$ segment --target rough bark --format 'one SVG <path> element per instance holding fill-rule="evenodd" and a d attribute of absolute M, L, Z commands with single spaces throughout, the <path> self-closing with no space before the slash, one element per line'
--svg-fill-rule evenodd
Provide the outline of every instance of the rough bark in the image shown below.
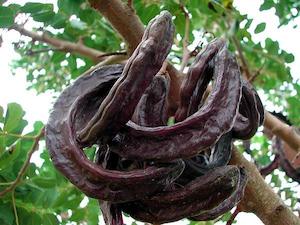
<path fill-rule="evenodd" d="M 300 139 L 299 135 L 293 127 L 288 125 L 277 118 L 271 114 L 267 112 L 266 111 L 265 116 L 264 126 L 268 129 L 275 135 L 279 137 L 283 140 L 294 150 L 298 152 L 300 152 Z"/>
<path fill-rule="evenodd" d="M 141 40 L 142 36 L 144 32 L 144 27 L 138 16 L 136 14 L 134 10 L 126 4 L 118 0 L 89 0 L 91 6 L 98 10 L 111 24 L 118 32 L 124 39 L 128 45 L 128 50 L 131 54 L 134 50 Z"/>
<path fill-rule="evenodd" d="M 247 212 L 251 212 L 257 215 L 261 219 L 264 224 L 269 225 L 296 225 L 300 224 L 300 220 L 284 203 L 277 194 L 275 194 L 269 185 L 265 183 L 256 166 L 252 163 L 248 161 L 235 149 L 234 149 L 231 161 L 231 164 L 239 165 L 244 167 L 248 173 L 249 177 L 248 183 L 245 190 L 245 194 L 243 199 L 239 205 L 242 211 Z"/>

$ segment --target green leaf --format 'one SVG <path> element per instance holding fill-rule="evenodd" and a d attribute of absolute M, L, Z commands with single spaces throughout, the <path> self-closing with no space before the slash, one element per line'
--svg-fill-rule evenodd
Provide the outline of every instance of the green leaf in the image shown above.
<path fill-rule="evenodd" d="M 19 141 L 15 144 L 17 145 L 12 146 L 10 149 L 5 151 L 0 157 L 0 173 L 8 167 L 12 166 L 13 165 L 15 160 L 18 159 L 19 156 L 21 151 L 21 141 Z"/>
<path fill-rule="evenodd" d="M 52 63 L 59 63 L 63 61 L 66 57 L 66 53 L 58 51 L 57 51 L 55 52 L 54 52 L 51 58 Z"/>
<path fill-rule="evenodd" d="M 26 13 L 30 13 L 34 20 L 38 21 L 39 22 L 46 22 L 50 20 L 54 17 L 55 13 L 53 11 L 53 4 L 34 3 L 30 2 L 28 3 L 26 3 L 22 8 L 21 6 L 21 11 Z"/>
<path fill-rule="evenodd" d="M 39 187 L 47 189 L 52 188 L 56 186 L 56 182 L 55 178 L 51 177 L 47 177 L 42 175 L 41 176 L 32 178 L 31 181 Z"/>
<path fill-rule="evenodd" d="M 51 214 L 45 214 L 47 215 L 43 215 L 43 225 L 56 225 L 60 224 L 60 223 L 57 218 L 57 217 Z"/>
<path fill-rule="evenodd" d="M 60 13 L 57 14 L 55 14 L 48 22 L 47 20 L 47 24 L 51 25 L 52 27 L 57 29 L 64 28 L 66 25 L 66 23 L 68 19 L 66 16 Z"/>
<path fill-rule="evenodd" d="M 58 4 L 59 10 L 69 15 L 78 14 L 80 10 L 80 5 L 85 1 L 83 0 L 58 0 Z"/>
<path fill-rule="evenodd" d="M 90 25 L 94 24 L 95 22 L 99 22 L 101 18 L 101 15 L 99 13 L 92 9 L 83 9 L 85 10 L 80 10 L 79 12 L 79 16 L 80 20 Z"/>
<path fill-rule="evenodd" d="M 87 213 L 86 217 L 88 224 L 98 224 L 99 220 L 99 218 L 98 216 L 100 212 L 98 202 L 96 199 L 93 199 L 89 198 L 89 202 L 87 206 L 86 205 L 87 209 Z"/>
<path fill-rule="evenodd" d="M 295 59 L 293 54 L 289 53 L 285 53 L 287 54 L 284 54 L 284 58 L 286 63 L 290 63 L 294 62 Z"/>
<path fill-rule="evenodd" d="M 4 116 L 3 115 L 4 111 L 2 106 L 0 106 L 0 123 L 3 123 L 4 121 Z"/>
<path fill-rule="evenodd" d="M 271 8 L 275 5 L 273 1 L 274 0 L 265 0 L 262 5 L 261 5 L 259 9 L 260 11 L 267 10 Z"/>
<path fill-rule="evenodd" d="M 5 131 L 9 133 L 17 134 L 21 134 L 21 133 L 26 125 L 27 125 L 27 121 L 25 120 L 23 120 L 23 115 L 24 117 L 25 113 L 20 105 L 16 103 L 9 103 L 7 107 L 7 111 L 6 113 L 3 131 Z"/>
<path fill-rule="evenodd" d="M 16 15 L 20 9 L 22 7 L 18 4 L 12 4 L 8 5 L 8 7 L 9 8 L 13 11 L 14 15 Z"/>
<path fill-rule="evenodd" d="M 266 38 L 265 43 L 265 47 L 268 52 L 269 53 L 274 55 L 278 55 L 279 47 L 279 43 L 276 41 L 274 41 L 270 38 Z"/>
<path fill-rule="evenodd" d="M 7 28 L 13 25 L 14 21 L 14 14 L 13 10 L 8 7 L 0 6 L 0 28 Z"/>
<path fill-rule="evenodd" d="M 12 225 L 14 221 L 14 216 L 13 212 L 12 207 L 10 204 L 6 203 L 4 203 L 0 201 L 0 221 L 1 223 L 1 219 L 3 223 L 1 224 L 6 225 Z"/>
<path fill-rule="evenodd" d="M 266 23 L 263 22 L 263 23 L 258 24 L 254 31 L 256 34 L 264 31 L 266 27 Z"/>

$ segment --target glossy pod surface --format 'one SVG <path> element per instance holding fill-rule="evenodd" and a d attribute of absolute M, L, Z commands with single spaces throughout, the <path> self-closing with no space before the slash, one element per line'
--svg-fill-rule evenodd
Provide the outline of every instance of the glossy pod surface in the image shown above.
<path fill-rule="evenodd" d="M 174 31 L 171 14 L 165 11 L 149 22 L 141 42 L 127 62 L 125 66 L 115 65 L 102 67 L 88 75 L 79 78 L 69 87 L 65 89 L 55 103 L 46 128 L 46 143 L 55 167 L 76 186 L 88 196 L 99 199 L 100 207 L 106 224 L 122 225 L 122 211 L 139 220 L 152 223 L 162 223 L 174 221 L 187 217 L 196 220 L 208 220 L 216 218 L 231 209 L 241 200 L 247 181 L 247 176 L 243 168 L 227 165 L 231 155 L 233 138 L 247 139 L 253 136 L 264 117 L 262 104 L 255 90 L 241 79 L 239 68 L 234 57 L 228 50 L 225 39 L 216 39 L 209 44 L 199 53 L 184 79 L 180 92 L 180 104 L 175 115 L 175 124 L 168 126 L 168 98 L 170 87 L 169 75 L 159 72 L 172 46 Z M 84 149 L 93 145 L 97 150 L 95 159 L 89 159 L 85 154 Z M 203 95 L 211 82 L 213 88 L 207 98 Z"/>

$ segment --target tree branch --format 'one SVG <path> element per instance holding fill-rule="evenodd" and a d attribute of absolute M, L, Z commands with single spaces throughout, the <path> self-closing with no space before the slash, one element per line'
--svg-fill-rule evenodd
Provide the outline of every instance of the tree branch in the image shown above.
<path fill-rule="evenodd" d="M 109 0 L 111 1 L 103 0 L 89 0 L 91 6 L 98 10 L 111 24 L 123 38 L 127 43 L 130 56 L 134 50 L 140 42 L 144 31 L 144 27 L 142 23 L 139 18 L 131 7 L 124 3 L 119 0 Z"/>
<path fill-rule="evenodd" d="M 112 52 L 104 53 L 103 54 L 98 56 L 98 58 L 101 58 L 109 56 L 120 55 L 127 55 L 127 52 L 125 51 L 120 51 L 116 52 Z"/>
<path fill-rule="evenodd" d="M 75 43 L 51 37 L 45 33 L 41 34 L 27 30 L 23 27 L 19 25 L 15 24 L 10 28 L 17 31 L 21 34 L 41 42 L 46 43 L 61 50 L 61 51 L 78 53 L 79 54 L 86 57 L 91 58 L 93 61 L 98 62 L 100 61 L 99 56 L 103 55 L 104 53 L 98 50 L 91 48 L 88 47 L 79 42 Z"/>
<path fill-rule="evenodd" d="M 183 13 L 184 13 L 185 19 L 185 33 L 182 41 L 183 49 L 183 53 L 181 65 L 180 70 L 180 72 L 183 72 L 184 69 L 188 63 L 188 61 L 190 57 L 190 51 L 188 49 L 189 40 L 190 24 L 190 19 L 189 14 L 182 3 L 180 3 L 180 8 Z"/>
<path fill-rule="evenodd" d="M 241 61 L 243 70 L 244 70 L 246 79 L 248 80 L 252 77 L 246 60 L 243 54 L 242 47 L 240 43 L 237 39 L 235 35 L 233 35 L 232 38 L 232 40 L 238 52 L 239 57 Z"/>
<path fill-rule="evenodd" d="M 259 169 L 260 173 L 263 177 L 265 177 L 270 174 L 276 169 L 279 167 L 280 159 L 278 154 L 275 154 L 275 158 L 274 159 L 271 163 L 266 166 Z"/>
<path fill-rule="evenodd" d="M 235 210 L 227 222 L 226 225 L 232 225 L 236 217 L 240 211 L 240 208 L 237 206 Z"/>
<path fill-rule="evenodd" d="M 300 152 L 300 136 L 293 127 L 288 125 L 277 118 L 270 113 L 266 111 L 265 110 L 265 115 L 264 126 L 268 129 L 275 135 L 279 137 L 284 141 L 294 150 L 298 152 Z"/>
<path fill-rule="evenodd" d="M 0 192 L 0 197 L 3 196 L 7 193 L 13 190 L 14 190 L 21 180 L 27 169 L 29 165 L 32 154 L 35 152 L 38 146 L 38 144 L 40 140 L 44 135 L 44 128 L 42 128 L 39 134 L 38 134 L 34 140 L 33 146 L 32 147 L 29 151 L 27 155 L 27 157 L 23 165 L 18 174 L 16 179 L 11 183 L 9 187 L 5 188 L 4 190 Z"/>
<path fill-rule="evenodd" d="M 264 224 L 269 225 L 293 225 L 300 224 L 300 220 L 293 213 L 284 203 L 276 193 L 274 193 L 270 186 L 266 184 L 255 165 L 247 160 L 235 149 L 234 149 L 231 161 L 230 163 L 241 166 L 245 168 L 247 172 L 249 177 L 244 196 L 242 200 L 239 204 L 240 209 L 245 212 L 251 212 L 257 215 L 261 219 Z"/>

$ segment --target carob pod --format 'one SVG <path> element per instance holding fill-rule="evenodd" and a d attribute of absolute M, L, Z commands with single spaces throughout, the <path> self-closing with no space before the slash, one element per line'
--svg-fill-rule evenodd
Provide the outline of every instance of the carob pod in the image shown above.
<path fill-rule="evenodd" d="M 150 85 L 146 90 L 142 96 L 139 102 L 131 119 L 134 123 L 139 124 L 137 125 L 148 127 L 163 126 L 167 125 L 168 117 L 167 113 L 168 107 L 168 103 L 167 99 L 169 92 L 170 81 L 168 75 L 156 75 L 153 79 L 152 83 Z"/>
<path fill-rule="evenodd" d="M 195 156 L 202 151 L 206 150 L 211 146 L 215 144 L 222 135 L 228 132 L 232 129 L 236 116 L 241 94 L 241 87 L 240 72 L 235 59 L 224 46 L 215 56 L 214 75 L 215 80 L 213 86 L 212 91 L 204 105 L 195 113 L 184 120 L 171 126 L 147 127 L 140 126 L 130 121 L 127 123 L 126 127 L 119 132 L 110 144 L 112 150 L 125 158 L 137 160 L 169 161 L 180 158 L 189 158 Z"/>
<path fill-rule="evenodd" d="M 103 99 L 107 92 L 122 72 L 123 66 L 110 66 L 102 68 L 88 76 L 82 77 L 75 81 L 73 85 L 66 89 L 60 96 L 55 104 L 46 127 L 46 142 L 54 165 L 76 186 L 84 192 L 88 196 L 104 200 L 119 201 L 125 201 L 137 199 L 143 197 L 148 194 L 163 188 L 179 176 L 184 167 L 182 162 L 171 163 L 158 166 L 153 165 L 146 168 L 125 172 L 113 170 L 106 170 L 101 166 L 95 164 L 88 159 L 76 141 L 76 128 L 79 127 L 87 121 L 95 108 L 92 103 L 98 104 L 102 101 L 92 101 L 96 98 Z"/>
<path fill-rule="evenodd" d="M 239 107 L 239 112 L 233 127 L 233 137 L 238 139 L 242 139 L 246 140 L 251 138 L 256 132 L 258 127 L 263 124 L 264 116 L 264 112 L 262 104 L 256 92 L 252 86 L 247 81 L 243 80 L 242 85 L 242 96 L 241 101 Z"/>
<path fill-rule="evenodd" d="M 80 78 L 62 93 L 55 104 L 46 128 L 46 139 L 50 154 L 56 167 L 74 184 L 89 196 L 99 199 L 102 212 L 107 224 L 116 225 L 122 224 L 122 210 L 134 217 L 148 222 L 170 222 L 186 217 L 197 219 L 214 218 L 234 207 L 241 198 L 247 179 L 243 169 L 233 166 L 226 166 L 231 155 L 232 130 L 239 112 L 244 117 L 255 122 L 255 127 L 263 122 L 263 108 L 256 92 L 241 84 L 240 72 L 235 59 L 228 51 L 224 39 L 215 40 L 200 53 L 191 67 L 181 89 L 181 102 L 176 114 L 176 124 L 166 127 L 167 119 L 169 83 L 168 79 L 158 73 L 171 47 L 174 29 L 169 12 L 162 12 L 159 16 L 152 20 L 146 28 L 142 41 L 125 66 L 109 66 L 101 68 L 90 75 Z M 94 144 L 98 147 L 96 162 L 92 162 L 85 156 L 83 148 Z M 256 128 L 236 125 L 236 133 L 244 138 L 251 135 Z M 205 101 L 203 95 L 211 79 L 213 80 L 212 91 Z M 250 117 L 248 103 L 255 102 L 256 118 Z M 183 168 L 188 162 L 192 162 L 193 168 Z M 242 86 L 245 94 L 241 104 Z M 194 169 L 192 177 L 187 173 Z"/>
<path fill-rule="evenodd" d="M 144 92 L 151 82 L 154 76 L 158 73 L 172 46 L 174 33 L 174 27 L 171 14 L 167 11 L 163 11 L 156 17 L 150 21 L 145 31 L 141 42 L 137 47 L 132 55 L 129 59 L 123 71 L 122 75 L 114 85 L 94 116 L 82 130 L 78 134 L 78 139 L 81 143 L 89 144 L 94 142 L 98 137 L 108 133 L 113 134 L 126 124 L 130 120 L 139 101 Z"/>
<path fill-rule="evenodd" d="M 240 177 L 238 180 L 238 184 L 233 193 L 226 199 L 220 204 L 215 207 L 215 208 L 205 211 L 202 212 L 195 216 L 191 217 L 192 220 L 200 221 L 211 220 L 215 219 L 221 215 L 228 211 L 238 204 L 238 202 L 242 199 L 247 182 L 248 178 L 245 169 L 241 168 L 240 168 Z"/>
<path fill-rule="evenodd" d="M 210 182 L 205 182 L 198 184 L 196 183 L 201 182 L 200 178 L 196 181 L 182 189 L 175 190 L 173 194 L 168 195 L 162 199 L 163 203 L 159 203 L 159 195 L 155 204 L 147 204 L 147 200 L 143 201 L 138 201 L 121 204 L 122 210 L 130 215 L 134 218 L 141 221 L 153 223 L 162 223 L 175 221 L 190 216 L 197 215 L 203 211 L 210 211 L 211 209 L 215 210 L 222 202 L 232 198 L 233 195 L 236 196 L 236 190 L 242 189 L 241 188 L 240 174 L 242 169 L 238 169 L 237 167 L 227 167 L 219 168 L 215 171 L 210 171 L 207 176 L 203 178 L 204 180 L 210 176 L 214 176 L 216 171 L 224 180 L 222 188 L 213 188 L 219 182 L 210 179 Z M 200 192 L 202 185 L 206 185 L 207 188 L 212 188 L 215 193 L 208 194 Z M 190 187 L 194 192 L 188 192 Z M 170 204 L 168 204 L 168 199 L 170 199 Z M 229 210 L 227 208 L 224 212 L 223 213 Z M 197 188 L 191 186 L 196 185 Z M 240 198 L 243 195 L 239 195 Z"/>
<path fill-rule="evenodd" d="M 295 169 L 291 164 L 289 160 L 285 157 L 285 155 L 283 147 L 283 142 L 279 137 L 275 136 L 273 139 L 273 144 L 277 151 L 277 153 L 279 156 L 279 164 L 280 166 L 285 172 L 288 177 L 292 178 L 292 180 L 297 182 L 300 183 L 300 168 Z"/>
<path fill-rule="evenodd" d="M 177 110 L 175 115 L 175 119 L 177 122 L 182 121 L 192 114 L 188 112 L 191 107 L 192 103 L 201 101 L 202 96 L 207 86 L 213 75 L 213 70 L 210 68 L 214 66 L 208 63 L 212 62 L 214 57 L 220 50 L 226 46 L 226 41 L 223 39 L 215 39 L 206 46 L 196 57 L 193 63 L 190 67 L 186 76 L 182 83 L 180 91 L 180 99 L 179 106 Z M 197 108 L 199 104 L 196 104 Z M 198 99 L 195 101 L 194 99 Z"/>

